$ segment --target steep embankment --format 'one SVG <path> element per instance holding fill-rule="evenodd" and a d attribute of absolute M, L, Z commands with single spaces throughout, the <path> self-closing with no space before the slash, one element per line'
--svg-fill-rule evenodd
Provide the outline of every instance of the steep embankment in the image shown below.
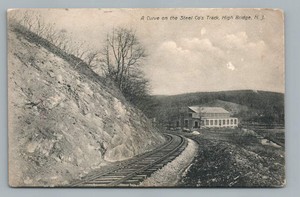
<path fill-rule="evenodd" d="M 9 34 L 8 65 L 9 91 L 9 180 L 11 186 L 47 186 L 68 184 L 69 181 L 82 175 L 94 168 L 109 164 L 109 162 L 126 159 L 151 149 L 164 142 L 164 138 L 151 125 L 144 114 L 127 103 L 122 95 L 114 88 L 106 85 L 87 68 L 82 70 L 75 67 L 78 66 L 62 57 L 61 52 L 53 46 L 47 49 L 47 42 L 38 43 L 36 39 L 30 40 L 30 36 L 10 30 Z"/>

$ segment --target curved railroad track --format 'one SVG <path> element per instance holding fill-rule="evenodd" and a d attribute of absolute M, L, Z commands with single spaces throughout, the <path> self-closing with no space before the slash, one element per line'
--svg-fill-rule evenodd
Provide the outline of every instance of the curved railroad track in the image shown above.
<path fill-rule="evenodd" d="M 126 162 L 112 170 L 100 173 L 95 173 L 80 180 L 71 185 L 74 187 L 121 187 L 136 186 L 148 177 L 153 173 L 158 170 L 181 154 L 181 152 L 185 149 L 187 145 L 187 141 L 184 137 L 177 135 L 169 134 L 165 134 L 167 142 L 155 149 L 149 152 L 140 155 Z"/>

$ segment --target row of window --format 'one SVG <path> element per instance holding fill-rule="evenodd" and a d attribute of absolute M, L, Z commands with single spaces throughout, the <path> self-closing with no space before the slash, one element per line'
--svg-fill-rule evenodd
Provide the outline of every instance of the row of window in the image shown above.
<path fill-rule="evenodd" d="M 229 125 L 237 125 L 237 119 L 225 119 L 221 120 L 222 119 L 218 120 L 205 120 L 205 124 L 206 125 L 216 126 Z M 184 127 L 188 127 L 189 125 L 189 120 L 184 120 Z M 198 128 L 200 126 L 198 121 L 195 121 L 193 127 Z M 176 127 L 179 127 L 180 126 L 180 122 L 178 121 L 176 121 Z M 204 122 L 202 121 L 201 121 L 202 123 L 200 124 L 203 124 Z"/>
<path fill-rule="evenodd" d="M 231 114 L 223 113 L 212 113 L 200 114 L 202 115 L 195 113 L 189 113 L 188 116 L 191 117 L 195 117 L 199 116 L 197 117 L 201 116 L 205 117 L 209 117 L 213 118 L 213 117 L 217 118 L 220 117 L 225 117 L 223 118 L 231 116 L 229 115 Z"/>
<path fill-rule="evenodd" d="M 232 124 L 236 125 L 237 123 L 237 119 L 226 119 L 221 120 L 207 120 L 205 121 L 205 125 L 220 125 L 218 126 L 225 125 L 234 125 Z"/>

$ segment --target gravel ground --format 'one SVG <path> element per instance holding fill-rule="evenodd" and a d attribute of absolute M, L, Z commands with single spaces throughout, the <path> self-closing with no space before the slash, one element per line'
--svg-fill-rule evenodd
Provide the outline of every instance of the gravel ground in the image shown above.
<path fill-rule="evenodd" d="M 139 186 L 152 187 L 169 187 L 176 186 L 181 177 L 184 172 L 185 169 L 187 169 L 193 160 L 197 152 L 198 146 L 193 140 L 188 139 L 188 144 L 186 148 L 176 159 L 169 163 L 161 169 L 157 171 L 150 177 L 143 181 Z"/>
<path fill-rule="evenodd" d="M 200 135 L 186 134 L 186 136 L 198 141 L 199 147 L 197 154 L 187 172 L 180 181 L 178 186 L 183 187 L 283 187 L 285 184 L 285 172 L 284 168 L 285 164 L 284 153 L 284 147 L 275 147 L 261 144 L 261 141 L 254 132 L 250 132 L 237 129 L 236 130 L 210 131 L 201 131 Z"/>

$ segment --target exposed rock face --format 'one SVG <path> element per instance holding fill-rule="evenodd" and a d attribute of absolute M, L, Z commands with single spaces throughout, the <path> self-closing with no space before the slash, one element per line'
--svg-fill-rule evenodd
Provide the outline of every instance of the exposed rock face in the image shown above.
<path fill-rule="evenodd" d="M 40 45 L 27 40 L 20 34 L 15 34 L 12 30 L 9 34 L 8 70 L 9 84 L 9 170 L 10 186 L 47 186 L 68 184 L 69 181 L 85 174 L 93 168 L 100 167 L 114 161 L 123 160 L 152 149 L 164 142 L 164 138 L 152 126 L 144 114 L 127 103 L 122 95 L 115 89 L 94 81 L 74 68 L 71 64 Z"/>

